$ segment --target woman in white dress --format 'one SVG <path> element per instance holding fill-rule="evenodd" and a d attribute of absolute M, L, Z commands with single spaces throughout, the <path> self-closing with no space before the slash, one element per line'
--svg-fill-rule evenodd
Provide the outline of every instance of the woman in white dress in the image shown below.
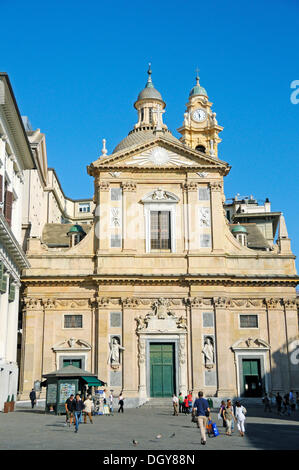
<path fill-rule="evenodd" d="M 237 427 L 239 431 L 241 436 L 243 437 L 245 433 L 245 419 L 246 419 L 245 415 L 247 411 L 244 406 L 241 405 L 239 401 L 237 401 L 236 404 L 235 417 L 237 420 Z"/>

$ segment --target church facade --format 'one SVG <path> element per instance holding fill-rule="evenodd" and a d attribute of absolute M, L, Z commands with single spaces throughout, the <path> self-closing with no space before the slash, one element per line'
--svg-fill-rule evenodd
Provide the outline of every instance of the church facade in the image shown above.
<path fill-rule="evenodd" d="M 163 120 L 166 104 L 153 84 L 149 68 L 147 83 L 135 102 L 137 121 L 132 130 L 108 156 L 105 144 L 101 156 L 87 167 L 88 174 L 94 179 L 94 221 L 89 227 L 60 225 L 59 232 L 64 241 L 60 247 L 57 233 L 52 244 L 47 226 L 47 244 L 42 236 L 27 239 L 27 254 L 30 264 L 23 277 L 23 334 L 20 385 L 20 396 L 25 398 L 36 380 L 42 380 L 42 375 L 71 364 L 96 374 L 116 394 L 122 391 L 133 407 L 151 398 L 202 390 L 207 396 L 228 397 L 242 396 L 259 397 L 264 392 L 299 390 L 298 355 L 298 317 L 296 299 L 297 274 L 284 219 L 280 216 L 277 242 L 270 243 L 253 223 L 241 225 L 229 223 L 224 208 L 224 179 L 231 167 L 219 158 L 220 133 L 223 128 L 219 126 L 206 91 L 199 83 L 199 77 L 190 93 L 183 124 L 178 130 L 182 136 L 179 140 L 171 134 Z M 255 230 L 259 231 L 259 245 L 253 248 L 247 242 L 247 236 L 253 236 Z M 69 247 L 65 247 L 66 235 L 70 240 Z"/>

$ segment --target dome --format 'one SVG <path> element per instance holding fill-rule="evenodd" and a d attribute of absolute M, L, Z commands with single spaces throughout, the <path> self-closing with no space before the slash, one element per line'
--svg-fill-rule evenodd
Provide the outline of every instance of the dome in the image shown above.
<path fill-rule="evenodd" d="M 159 91 L 155 89 L 155 88 L 152 82 L 151 76 L 152 72 L 151 70 L 151 66 L 149 63 L 148 75 L 148 79 L 145 87 L 139 94 L 137 99 L 137 103 L 139 100 L 154 99 L 158 100 L 164 103 L 161 95 Z"/>
<path fill-rule="evenodd" d="M 202 87 L 199 85 L 197 85 L 193 87 L 189 94 L 189 98 L 190 97 L 198 95 L 203 95 L 207 97 L 208 96 L 206 90 Z"/>
<path fill-rule="evenodd" d="M 200 87 L 199 81 L 199 77 L 197 74 L 196 79 L 196 84 L 192 89 L 189 94 L 189 97 L 198 96 L 202 95 L 207 97 L 208 96 L 206 91 L 201 85 Z"/>
<path fill-rule="evenodd" d="M 137 101 L 147 99 L 155 99 L 161 101 L 163 101 L 162 97 L 158 90 L 157 90 L 152 86 L 146 86 L 139 94 L 137 100 Z"/>
<path fill-rule="evenodd" d="M 77 233 L 85 234 L 85 232 L 82 227 L 83 226 L 81 226 L 77 224 L 73 225 L 69 230 L 68 235 L 70 234 Z"/>
<path fill-rule="evenodd" d="M 245 227 L 239 224 L 237 225 L 236 226 L 232 228 L 231 232 L 234 233 L 246 233 L 246 234 L 248 233 Z"/>
<path fill-rule="evenodd" d="M 142 144 L 153 139 L 157 137 L 156 133 L 154 132 L 154 128 L 140 128 L 142 129 L 137 129 L 130 132 L 127 137 L 124 138 L 115 148 L 112 153 L 116 153 L 117 152 L 136 145 Z M 165 130 L 165 133 L 163 134 L 163 138 L 168 139 L 174 142 L 179 143 L 181 142 L 177 138 L 173 136 L 169 130 Z"/>

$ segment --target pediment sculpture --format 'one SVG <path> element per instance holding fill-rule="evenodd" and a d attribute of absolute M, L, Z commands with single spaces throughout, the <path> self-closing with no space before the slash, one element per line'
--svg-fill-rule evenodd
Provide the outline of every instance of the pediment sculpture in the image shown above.
<path fill-rule="evenodd" d="M 187 330 L 187 325 L 186 318 L 182 316 L 178 317 L 174 312 L 170 310 L 170 300 L 163 298 L 159 298 L 153 302 L 152 306 L 152 310 L 143 317 L 140 315 L 134 319 L 137 323 L 137 332 L 145 331 L 158 331 L 162 332 L 171 331 L 176 331 L 179 329 Z"/>
<path fill-rule="evenodd" d="M 245 349 L 270 349 L 270 345 L 264 340 L 257 338 L 248 337 L 247 339 L 243 338 L 234 343 L 231 348 L 232 350 Z"/>
<path fill-rule="evenodd" d="M 86 341 L 81 339 L 77 339 L 73 337 L 63 341 L 56 344 L 52 347 L 53 351 L 60 351 L 79 350 L 91 350 L 91 345 Z"/>

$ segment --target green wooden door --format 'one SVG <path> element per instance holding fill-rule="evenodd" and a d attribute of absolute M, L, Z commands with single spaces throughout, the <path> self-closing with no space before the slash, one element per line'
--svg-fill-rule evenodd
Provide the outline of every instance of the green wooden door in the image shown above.
<path fill-rule="evenodd" d="M 261 396 L 262 392 L 262 385 L 260 369 L 260 360 L 256 359 L 251 360 L 247 359 L 243 359 L 242 363 L 243 369 L 243 375 L 244 395 L 248 397 L 257 397 Z"/>
<path fill-rule="evenodd" d="M 174 343 L 150 343 L 150 393 L 151 397 L 170 397 L 174 392 Z"/>
<path fill-rule="evenodd" d="M 81 368 L 81 363 L 82 363 L 81 359 L 63 359 L 63 367 L 66 367 L 71 365 L 75 367 Z"/>

